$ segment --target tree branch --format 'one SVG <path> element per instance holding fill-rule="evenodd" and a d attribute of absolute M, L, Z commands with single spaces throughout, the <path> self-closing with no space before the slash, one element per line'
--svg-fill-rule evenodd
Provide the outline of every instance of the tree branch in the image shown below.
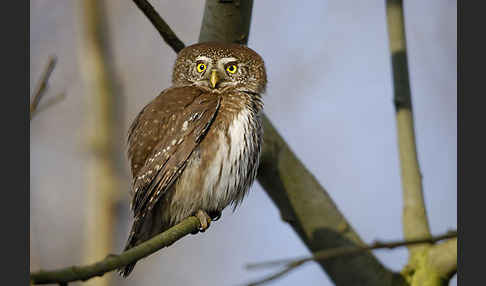
<path fill-rule="evenodd" d="M 119 255 L 109 255 L 104 259 L 98 262 L 92 264 L 81 266 L 73 266 L 51 271 L 45 271 L 41 270 L 37 272 L 31 273 L 30 278 L 33 284 L 63 283 L 81 280 L 85 281 L 96 276 L 101 276 L 105 273 L 118 269 L 120 267 L 139 260 L 165 247 L 167 247 L 188 234 L 197 231 L 200 226 L 199 220 L 192 216 L 185 219 L 175 226 L 145 242 L 124 252 Z"/>
<path fill-rule="evenodd" d="M 40 101 L 44 94 L 47 87 L 47 84 L 51 74 L 55 67 L 57 60 L 58 59 L 54 56 L 50 56 L 47 63 L 44 71 L 39 81 L 35 92 L 31 102 L 30 105 L 30 119 L 31 121 L 36 112 Z"/>
<path fill-rule="evenodd" d="M 212 41 L 226 43 L 234 43 L 246 45 L 248 41 L 253 3 L 253 0 L 227 1 L 224 2 L 219 0 L 206 0 L 202 24 L 199 37 L 199 42 L 208 42 Z"/>
<path fill-rule="evenodd" d="M 392 57 L 393 80 L 394 90 L 394 99 L 396 111 L 398 141 L 399 145 L 401 177 L 403 188 L 403 226 L 405 238 L 409 240 L 417 238 L 430 236 L 430 230 L 427 218 L 423 195 L 422 182 L 422 177 L 419 168 L 416 148 L 409 77 L 406 48 L 406 42 L 402 0 L 387 0 L 387 14 L 389 41 Z M 410 255 L 409 261 L 412 261 L 423 253 L 425 245 L 409 247 Z"/>
<path fill-rule="evenodd" d="M 286 274 L 309 261 L 320 261 L 338 257 L 353 255 L 372 250 L 381 249 L 391 249 L 404 246 L 408 246 L 427 243 L 428 244 L 432 244 L 442 240 L 457 237 L 457 232 L 453 231 L 439 236 L 425 238 L 405 241 L 385 242 L 381 242 L 377 241 L 371 245 L 355 247 L 344 247 L 320 251 L 315 253 L 310 257 L 295 259 L 289 259 L 266 262 L 247 265 L 248 269 L 262 268 L 278 266 L 285 266 L 285 268 L 278 272 L 266 278 L 247 284 L 252 286 L 261 285 L 281 277 Z M 443 249 L 437 251 L 443 251 Z M 445 243 L 440 245 L 447 244 Z"/>
<path fill-rule="evenodd" d="M 326 191 L 298 159 L 268 120 L 266 117 L 264 121 L 265 131 L 265 141 L 258 174 L 258 180 L 279 208 L 283 219 L 288 222 L 299 235 L 311 252 L 343 247 L 358 247 L 365 244 L 336 206 Z M 392 285 L 393 281 L 400 280 L 402 276 L 396 275 L 386 268 L 369 252 L 365 252 L 353 257 L 341 257 L 330 260 L 318 262 L 325 270 L 336 285 Z"/>
<path fill-rule="evenodd" d="M 172 47 L 175 51 L 177 53 L 185 47 L 184 43 L 180 40 L 167 24 L 156 11 L 153 7 L 148 1 L 144 0 L 132 0 L 137 6 L 144 14 L 150 21 L 157 30 L 167 44 Z"/>

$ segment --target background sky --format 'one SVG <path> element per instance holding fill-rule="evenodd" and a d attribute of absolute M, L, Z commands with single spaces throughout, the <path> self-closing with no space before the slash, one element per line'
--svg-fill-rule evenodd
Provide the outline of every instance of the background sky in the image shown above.
<path fill-rule="evenodd" d="M 386 26 L 385 1 L 322 1 L 274 1 L 255 1 L 248 45 L 265 59 L 268 76 L 265 112 L 291 148 L 329 193 L 354 228 L 366 242 L 402 239 L 402 201 L 391 78 L 391 67 Z M 30 127 L 30 192 L 31 270 L 53 268 L 77 264 L 81 261 L 85 212 L 84 197 L 86 156 L 84 123 L 91 111 L 85 108 L 85 95 L 80 73 L 80 1 L 30 1 L 30 89 L 32 93 L 50 54 L 57 54 L 58 64 L 52 75 L 46 99 L 64 91 L 67 99 L 34 117 Z M 457 2 L 450 0 L 410 0 L 405 3 L 406 35 L 419 162 L 423 176 L 424 193 L 432 234 L 439 234 L 457 227 Z M 236 285 L 264 276 L 269 272 L 251 272 L 243 268 L 245 264 L 308 254 L 307 249 L 290 227 L 280 219 L 279 212 L 259 184 L 255 183 L 246 199 L 234 214 L 230 209 L 203 234 L 189 236 L 138 263 L 132 275 L 125 281 L 114 274 L 114 285 Z M 170 84 L 170 75 L 176 55 L 163 41 L 147 19 L 131 1 L 105 1 L 111 47 L 118 85 L 117 99 L 123 103 L 121 126 L 124 133 L 141 108 Z M 205 1 L 185 1 L 151 0 L 152 4 L 186 45 L 197 42 Z M 119 210 L 114 254 L 122 250 L 131 223 L 128 202 L 128 167 L 125 154 L 120 154 L 120 194 L 126 198 Z M 326 275 L 314 262 L 277 281 L 272 285 L 333 285 Z M 401 270 L 407 259 L 406 249 L 375 251 L 376 256 L 392 270 Z M 457 285 L 455 277 L 450 285 Z"/>

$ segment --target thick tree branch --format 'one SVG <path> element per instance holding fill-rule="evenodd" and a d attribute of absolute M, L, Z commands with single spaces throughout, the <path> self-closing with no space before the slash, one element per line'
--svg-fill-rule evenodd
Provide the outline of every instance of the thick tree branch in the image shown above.
<path fill-rule="evenodd" d="M 51 74 L 55 67 L 57 60 L 55 56 L 51 56 L 48 60 L 46 67 L 43 73 L 42 74 L 37 86 L 36 90 L 30 104 L 30 119 L 31 121 L 33 117 L 38 109 L 37 108 L 41 99 L 45 93 L 46 87 L 47 89 L 47 84 Z"/>
<path fill-rule="evenodd" d="M 216 0 L 206 0 L 202 24 L 199 37 L 199 42 L 207 42 L 211 41 L 227 43 L 235 43 L 247 45 L 251 20 L 251 16 L 253 4 L 253 0 L 226 1 Z"/>
<path fill-rule="evenodd" d="M 262 268 L 278 266 L 285 266 L 285 268 L 278 272 L 266 278 L 250 283 L 251 286 L 262 285 L 275 279 L 279 278 L 309 261 L 320 261 L 343 256 L 353 255 L 372 250 L 381 249 L 391 249 L 404 246 L 408 246 L 427 243 L 430 244 L 446 239 L 457 237 L 457 232 L 456 231 L 437 236 L 406 241 L 382 242 L 377 241 L 371 245 L 355 247 L 344 247 L 320 251 L 313 254 L 313 256 L 309 257 L 294 259 L 288 259 L 252 264 L 248 265 L 247 268 L 250 269 Z"/>
<path fill-rule="evenodd" d="M 169 246 L 178 240 L 190 233 L 197 231 L 200 227 L 199 220 L 195 217 L 189 217 L 177 225 L 141 244 L 124 252 L 119 255 L 109 255 L 104 259 L 98 262 L 92 264 L 81 266 L 73 266 L 51 271 L 40 271 L 31 273 L 30 278 L 33 284 L 44 284 L 76 281 L 81 280 L 86 280 L 97 276 L 101 276 L 105 273 L 118 269 L 120 267 L 139 260 L 165 247 Z"/>
<path fill-rule="evenodd" d="M 338 209 L 326 191 L 298 159 L 271 124 L 266 117 L 264 121 L 265 129 L 265 141 L 258 176 L 258 180 L 279 208 L 283 219 L 291 225 L 305 243 L 311 252 L 343 247 L 357 247 L 365 245 L 361 239 Z M 381 264 L 371 252 L 365 252 L 353 257 L 344 257 L 318 262 L 326 271 L 336 285 L 389 285 L 400 284 L 401 276 L 395 275 Z"/>
<path fill-rule="evenodd" d="M 403 226 L 405 238 L 409 240 L 417 238 L 430 236 L 430 231 L 424 202 L 422 186 L 422 177 L 419 168 L 416 148 L 412 108 L 410 87 L 406 48 L 406 42 L 402 0 L 387 0 L 387 14 L 389 41 L 392 57 L 393 80 L 394 90 L 394 99 L 396 110 L 397 128 L 399 148 L 401 173 L 401 177 L 403 188 Z M 410 261 L 421 255 L 425 246 L 410 246 Z"/>

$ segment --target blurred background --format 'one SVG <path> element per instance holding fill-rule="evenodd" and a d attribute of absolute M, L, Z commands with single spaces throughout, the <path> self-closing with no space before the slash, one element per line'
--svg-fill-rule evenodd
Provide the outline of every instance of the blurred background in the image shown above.
<path fill-rule="evenodd" d="M 291 148 L 329 193 L 351 224 L 366 242 L 402 239 L 402 199 L 393 100 L 390 55 L 386 28 L 385 1 L 323 1 L 275 1 L 254 1 L 248 45 L 264 57 L 268 74 L 268 86 L 265 101 L 265 112 Z M 32 94 L 50 55 L 57 55 L 57 65 L 51 77 L 45 100 L 64 92 L 65 99 L 33 117 L 30 129 L 30 270 L 49 269 L 83 263 L 83 251 L 89 209 L 86 190 L 92 182 L 87 182 L 88 153 L 86 140 L 87 122 L 92 116 L 93 109 L 86 107 L 87 90 L 83 82 L 81 68 L 83 61 L 81 32 L 83 23 L 80 1 L 30 1 L 30 89 Z M 409 66 L 418 153 L 423 179 L 425 200 L 432 233 L 439 234 L 457 227 L 457 2 L 451 0 L 405 1 L 405 17 Z M 269 271 L 249 271 L 243 267 L 248 263 L 306 255 L 308 250 L 291 228 L 281 220 L 278 210 L 256 181 L 243 204 L 234 213 L 229 209 L 203 234 L 191 235 L 139 262 L 132 275 L 124 280 L 110 272 L 112 285 L 238 285 L 266 275 Z M 113 140 L 124 145 L 127 127 L 144 105 L 170 85 L 170 75 L 176 55 L 132 1 L 104 1 L 109 46 L 114 74 L 117 108 L 117 130 Z M 204 1 L 182 1 L 152 0 L 152 4 L 186 45 L 197 42 L 203 15 Z M 125 148 L 121 148 L 115 172 L 118 203 L 114 207 L 112 254 L 122 252 L 132 219 L 128 204 L 130 183 Z M 271 285 L 333 285 L 318 265 L 312 262 Z M 406 263 L 408 252 L 404 249 L 375 251 L 377 257 L 391 269 L 399 271 Z M 457 285 L 455 277 L 450 284 Z"/>

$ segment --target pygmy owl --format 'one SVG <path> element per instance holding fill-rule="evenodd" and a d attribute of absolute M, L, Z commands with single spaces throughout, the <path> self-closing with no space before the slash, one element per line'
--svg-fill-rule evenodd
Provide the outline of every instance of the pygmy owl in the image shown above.
<path fill-rule="evenodd" d="M 134 120 L 129 129 L 128 142 L 128 154 L 133 178 L 131 207 L 134 214 L 134 220 L 125 250 L 129 249 L 172 227 L 188 216 L 194 215 L 200 219 L 200 231 L 204 231 L 209 225 L 211 220 L 217 219 L 225 207 L 231 204 L 235 208 L 242 200 L 256 176 L 258 166 L 263 133 L 261 117 L 263 106 L 262 96 L 266 86 L 266 73 L 263 60 L 256 52 L 247 47 L 234 44 L 208 43 L 199 43 L 185 48 L 179 53 L 173 68 L 172 85 L 144 107 Z M 124 277 L 129 275 L 136 263 L 120 268 L 120 274 Z"/>

